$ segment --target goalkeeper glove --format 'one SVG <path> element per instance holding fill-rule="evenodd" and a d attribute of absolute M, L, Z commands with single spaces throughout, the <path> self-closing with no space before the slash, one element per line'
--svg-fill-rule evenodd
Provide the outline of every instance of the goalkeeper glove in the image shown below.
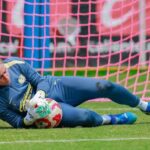
<path fill-rule="evenodd" d="M 28 126 L 33 124 L 35 121 L 35 120 L 46 117 L 49 113 L 50 115 L 50 110 L 48 102 L 44 98 L 41 93 L 42 92 L 38 93 L 29 101 L 28 100 L 25 106 L 26 110 L 27 110 L 27 114 L 24 119 L 24 124 Z"/>
<path fill-rule="evenodd" d="M 25 107 L 26 112 L 32 105 L 32 107 L 37 103 L 38 99 L 40 102 L 40 100 L 45 98 L 45 92 L 41 90 L 39 90 L 34 96 L 31 100 L 26 100 Z"/>
<path fill-rule="evenodd" d="M 23 121 L 26 126 L 30 126 L 31 125 L 35 122 L 36 118 L 34 118 L 28 111 Z"/>

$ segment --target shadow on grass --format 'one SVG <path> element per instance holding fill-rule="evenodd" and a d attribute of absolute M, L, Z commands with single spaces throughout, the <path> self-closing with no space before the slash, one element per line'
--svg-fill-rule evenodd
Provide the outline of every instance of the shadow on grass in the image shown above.
<path fill-rule="evenodd" d="M 7 129 L 16 129 L 12 127 L 8 127 L 4 126 L 6 127 L 0 126 L 0 129 L 4 130 Z"/>
<path fill-rule="evenodd" d="M 138 125 L 139 123 L 139 125 L 144 124 L 150 124 L 150 122 L 146 122 L 148 121 L 144 122 L 139 122 L 134 124 Z"/>

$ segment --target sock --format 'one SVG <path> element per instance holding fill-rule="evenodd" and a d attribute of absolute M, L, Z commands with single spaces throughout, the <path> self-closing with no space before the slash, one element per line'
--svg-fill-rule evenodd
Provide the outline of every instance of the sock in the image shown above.
<path fill-rule="evenodd" d="M 110 124 L 111 122 L 111 117 L 108 115 L 102 115 L 102 119 L 103 119 L 102 125 Z"/>
<path fill-rule="evenodd" d="M 146 111 L 148 104 L 149 103 L 141 100 L 140 101 L 137 107 L 144 111 Z"/>

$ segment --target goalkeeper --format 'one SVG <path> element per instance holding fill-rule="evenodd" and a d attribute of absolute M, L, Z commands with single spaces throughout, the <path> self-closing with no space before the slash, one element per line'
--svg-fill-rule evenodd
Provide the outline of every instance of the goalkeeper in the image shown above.
<path fill-rule="evenodd" d="M 16 128 L 24 128 L 33 127 L 35 120 L 45 117 L 49 112 L 45 98 L 49 98 L 53 99 L 59 103 L 61 107 L 63 114 L 62 119 L 58 127 L 76 127 L 74 126 L 92 127 L 97 126 L 105 124 L 130 124 L 134 123 L 136 119 L 136 115 L 130 112 L 126 112 L 121 114 L 109 115 L 100 115 L 93 111 L 76 107 L 85 101 L 97 98 L 108 98 L 117 103 L 127 105 L 131 107 L 137 107 L 141 110 L 146 113 L 150 113 L 150 103 L 141 100 L 123 87 L 115 83 L 105 80 L 96 79 L 80 77 L 64 77 L 46 76 L 42 76 L 37 73 L 29 64 L 17 57 L 13 57 L 5 60 L 5 61 L 0 63 L 0 119 L 1 119 L 7 122 L 12 126 Z M 37 107 L 33 107 L 36 102 L 43 108 L 41 112 L 37 111 Z"/>

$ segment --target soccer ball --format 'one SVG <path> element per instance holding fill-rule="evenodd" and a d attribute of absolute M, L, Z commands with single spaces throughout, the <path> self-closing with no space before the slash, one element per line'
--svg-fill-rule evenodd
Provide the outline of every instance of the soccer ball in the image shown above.
<path fill-rule="evenodd" d="M 59 103 L 56 102 L 56 101 L 49 98 L 46 99 L 46 100 L 48 103 L 51 111 L 49 115 L 48 114 L 45 118 L 37 119 L 35 122 L 35 124 L 37 128 L 53 128 L 58 126 L 62 118 L 62 110 Z"/>

